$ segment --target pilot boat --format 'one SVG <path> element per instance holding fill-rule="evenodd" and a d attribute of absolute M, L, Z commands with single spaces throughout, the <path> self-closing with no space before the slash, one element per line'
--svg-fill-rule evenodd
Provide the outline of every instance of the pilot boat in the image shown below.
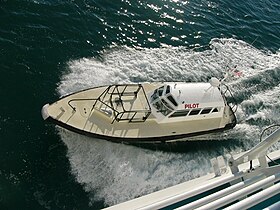
<path fill-rule="evenodd" d="M 119 84 L 96 87 L 80 91 L 63 97 L 51 104 L 44 105 L 42 109 L 42 115 L 43 119 L 50 121 L 60 126 L 72 131 L 89 136 L 117 142 L 140 142 L 149 143 L 182 141 L 193 140 L 190 137 L 221 131 L 233 128 L 236 124 L 236 118 L 234 113 L 236 108 L 234 104 L 228 103 L 226 95 L 232 96 L 227 86 L 223 84 L 216 78 L 211 78 L 209 82 L 202 83 L 172 82 L 156 82 L 136 84 Z"/>

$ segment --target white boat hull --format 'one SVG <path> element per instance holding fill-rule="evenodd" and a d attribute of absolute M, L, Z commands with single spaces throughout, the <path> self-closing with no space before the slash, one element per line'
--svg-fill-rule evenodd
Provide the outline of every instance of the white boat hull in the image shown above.
<path fill-rule="evenodd" d="M 120 94 L 102 94 L 107 90 L 108 86 L 99 87 L 86 90 L 66 96 L 54 103 L 49 105 L 45 105 L 42 109 L 42 114 L 43 118 L 69 130 L 85 135 L 117 142 L 149 142 L 153 143 L 158 142 L 187 141 L 189 137 L 222 131 L 235 127 L 236 121 L 235 117 L 230 107 L 226 106 L 219 112 L 206 115 L 194 116 L 189 116 L 187 120 L 183 121 L 175 121 L 169 117 L 170 122 L 159 122 L 153 113 L 147 98 L 146 93 L 151 91 L 163 83 L 146 83 L 140 86 L 134 85 L 128 87 L 139 91 L 136 98 L 133 94 L 121 95 L 121 105 L 117 104 Z"/>

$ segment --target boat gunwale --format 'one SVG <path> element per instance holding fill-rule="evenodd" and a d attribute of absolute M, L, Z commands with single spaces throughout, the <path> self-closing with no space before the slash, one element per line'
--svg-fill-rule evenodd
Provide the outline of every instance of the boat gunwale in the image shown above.
<path fill-rule="evenodd" d="M 235 122 L 228 124 L 221 128 L 218 128 L 210 130 L 198 131 L 200 132 L 181 134 L 164 136 L 144 137 L 122 137 L 103 135 L 86 131 L 75 127 L 68 124 L 64 123 L 49 116 L 46 120 L 62 127 L 73 132 L 84 135 L 90 137 L 107 140 L 109 141 L 116 142 L 121 143 L 119 142 L 132 143 L 167 143 L 176 141 L 187 141 L 189 140 L 184 140 L 182 139 L 207 134 L 219 132 L 231 129 L 232 128 L 236 125 L 236 122 Z M 204 141 L 206 140 L 201 140 Z"/>

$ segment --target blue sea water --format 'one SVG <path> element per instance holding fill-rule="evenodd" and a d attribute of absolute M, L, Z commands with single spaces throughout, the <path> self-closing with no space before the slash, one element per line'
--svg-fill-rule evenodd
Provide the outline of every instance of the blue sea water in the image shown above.
<path fill-rule="evenodd" d="M 209 159 L 218 155 L 228 157 L 229 153 L 244 151 L 257 143 L 260 131 L 265 127 L 271 124 L 279 123 L 280 111 L 280 0 L 209 1 L 203 0 L 186 1 L 180 0 L 114 0 L 0 0 L 0 69 L 1 73 L 0 94 L 0 209 L 98 209 L 137 197 L 205 174 L 211 170 Z M 237 112 L 238 124 L 234 129 L 219 136 L 219 142 L 214 145 L 199 145 L 196 149 L 172 146 L 164 150 L 139 147 L 113 143 L 97 139 L 92 139 L 69 132 L 43 122 L 40 111 L 44 104 L 54 101 L 61 96 L 85 88 L 102 84 L 153 81 L 206 81 L 213 76 L 221 78 L 226 70 L 235 66 L 242 73 L 241 77 L 230 78 L 227 82 L 239 104 Z"/>

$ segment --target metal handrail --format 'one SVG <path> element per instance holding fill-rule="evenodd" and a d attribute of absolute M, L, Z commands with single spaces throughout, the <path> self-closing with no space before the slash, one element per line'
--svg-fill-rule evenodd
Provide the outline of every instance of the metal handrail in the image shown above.
<path fill-rule="evenodd" d="M 229 160 L 229 165 L 231 169 L 231 170 L 234 174 L 237 170 L 238 172 L 238 165 L 255 159 L 258 158 L 262 167 L 263 167 L 268 164 L 267 163 L 265 156 L 267 152 L 268 148 L 280 140 L 280 127 L 279 129 L 275 131 L 271 134 L 265 139 L 261 142 L 255 146 L 250 150 L 246 152 L 242 155 L 239 157 L 235 159 L 232 156 Z"/>
<path fill-rule="evenodd" d="M 112 124 L 115 121 L 119 122 L 120 121 L 138 122 L 143 122 L 148 118 L 151 113 L 151 111 L 145 110 L 136 110 L 132 111 L 128 111 L 118 112 L 118 113 L 114 119 L 113 118 Z M 134 113 L 132 117 L 128 118 L 122 118 L 125 113 Z M 145 113 L 146 115 L 141 118 L 135 118 L 135 117 L 137 113 Z M 121 115 L 120 119 L 119 116 L 119 115 Z"/>
<path fill-rule="evenodd" d="M 76 107 L 74 107 L 71 103 L 71 102 L 76 101 L 95 101 L 92 107 L 91 111 L 94 109 L 98 101 L 104 105 L 112 110 L 114 115 L 113 121 L 110 123 L 114 123 L 116 121 L 124 121 L 126 120 L 130 122 L 135 122 L 135 117 L 137 113 L 147 113 L 143 116 L 141 120 L 139 119 L 137 122 L 143 122 L 150 116 L 151 112 L 151 108 L 149 102 L 148 104 L 148 99 L 144 89 L 142 85 L 140 84 L 126 84 L 122 85 L 111 85 L 106 88 L 99 96 L 98 98 L 93 98 L 89 99 L 85 98 L 76 99 L 72 99 L 68 101 L 68 105 L 75 111 L 76 111 Z M 145 95 L 146 102 L 147 100 L 148 109 L 138 110 L 128 110 L 130 111 L 125 110 L 125 108 L 122 100 L 122 96 L 127 96 L 131 95 L 137 97 L 137 95 L 142 88 L 143 92 L 144 97 Z M 112 97 L 114 95 L 118 95 L 120 99 L 120 103 L 122 107 L 122 111 L 119 111 L 115 109 L 113 104 Z M 135 91 L 128 91 L 126 92 L 128 86 L 138 86 L 137 90 Z M 122 118 L 125 113 L 134 113 L 132 117 L 128 118 Z M 109 95 L 109 102 L 110 104 L 105 103 L 103 100 L 105 99 L 106 95 Z M 119 87 L 124 87 L 124 88 L 121 92 L 119 89 Z M 113 86 L 113 89 L 110 93 L 110 91 Z"/>
<path fill-rule="evenodd" d="M 99 100 L 97 99 L 88 99 L 82 98 L 84 99 L 72 99 L 68 101 L 68 105 L 75 111 L 76 111 L 76 108 L 70 104 L 71 102 L 76 101 L 86 101 L 95 100 Z"/>
<path fill-rule="evenodd" d="M 234 113 L 237 111 L 238 105 L 238 104 L 231 91 L 229 87 L 225 84 L 223 84 L 225 88 L 226 86 L 226 90 L 222 92 L 225 97 L 229 97 L 225 94 L 229 93 L 229 95 L 233 100 L 234 101 L 230 103 L 232 104 L 228 103 L 228 104 L 231 108 Z"/>

